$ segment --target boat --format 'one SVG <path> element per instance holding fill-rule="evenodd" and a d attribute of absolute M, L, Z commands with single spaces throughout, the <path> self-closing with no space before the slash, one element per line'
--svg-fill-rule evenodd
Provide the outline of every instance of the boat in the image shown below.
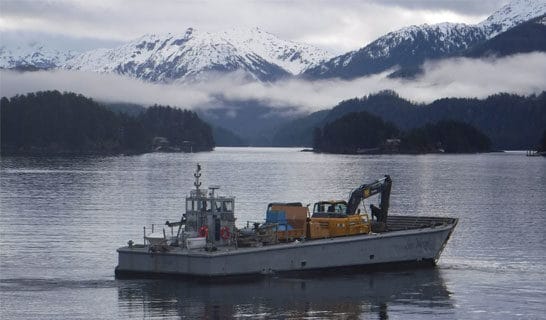
<path fill-rule="evenodd" d="M 171 276 L 211 279 L 229 277 L 256 276 L 289 273 L 304 273 L 349 270 L 355 271 L 378 270 L 395 267 L 430 267 L 436 264 L 458 222 L 457 218 L 448 217 L 388 215 L 392 180 L 388 175 L 371 183 L 363 184 L 352 191 L 348 200 L 329 200 L 316 202 L 311 209 L 298 202 L 274 202 L 267 205 L 265 221 L 243 223 L 244 227 L 238 228 L 236 224 L 234 197 L 219 195 L 219 185 L 201 189 L 201 167 L 199 163 L 194 174 L 194 188 L 186 198 L 186 211 L 177 222 L 166 222 L 161 233 L 153 225 L 149 234 L 144 226 L 143 243 L 139 244 L 130 239 L 126 246 L 118 248 L 118 264 L 115 270 L 116 278 Z M 370 216 L 364 200 L 378 194 L 379 205 L 370 204 Z"/>

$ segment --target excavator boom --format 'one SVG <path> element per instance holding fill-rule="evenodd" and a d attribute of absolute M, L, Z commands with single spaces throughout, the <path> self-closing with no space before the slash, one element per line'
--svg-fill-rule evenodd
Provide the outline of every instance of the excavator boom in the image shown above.
<path fill-rule="evenodd" d="M 356 214 L 358 208 L 361 202 L 365 199 L 372 196 L 380 193 L 380 204 L 377 210 L 381 211 L 377 213 L 386 223 L 386 218 L 388 213 L 390 194 L 392 183 L 392 181 L 389 175 L 385 175 L 385 177 L 368 184 L 364 184 L 357 188 L 352 192 L 349 200 L 347 206 L 347 215 L 352 215 Z M 374 210 L 372 206 L 372 211 Z"/>

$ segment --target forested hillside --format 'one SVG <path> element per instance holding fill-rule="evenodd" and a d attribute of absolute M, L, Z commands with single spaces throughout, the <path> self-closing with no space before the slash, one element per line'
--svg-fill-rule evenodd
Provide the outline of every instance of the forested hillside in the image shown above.
<path fill-rule="evenodd" d="M 275 136 L 274 144 L 278 146 L 312 146 L 313 127 L 320 127 L 339 118 L 348 113 L 366 111 L 394 124 L 402 130 L 406 130 L 423 126 L 428 123 L 435 123 L 442 120 L 453 120 L 469 124 L 478 129 L 491 139 L 492 147 L 498 149 L 529 149 L 538 144 L 540 136 L 546 127 L 546 92 L 536 95 L 532 95 L 527 97 L 504 93 L 493 95 L 485 99 L 467 98 L 446 98 L 437 100 L 429 104 L 418 104 L 399 97 L 395 92 L 385 91 L 380 93 L 341 102 L 335 107 L 327 112 L 321 111 L 287 124 L 280 129 Z M 302 122 L 307 129 L 301 132 Z"/>
<path fill-rule="evenodd" d="M 380 147 L 386 139 L 399 137 L 399 130 L 391 123 L 386 123 L 380 118 L 365 112 L 350 113 L 342 117 L 337 120 L 327 124 L 322 128 L 316 128 L 313 135 L 313 149 L 316 151 L 334 153 L 355 153 L 362 152 Z"/>
<path fill-rule="evenodd" d="M 323 128 L 315 128 L 313 135 L 313 151 L 320 152 L 349 154 L 368 153 L 408 153 L 412 154 L 445 152 L 450 153 L 470 153 L 490 151 L 491 142 L 488 137 L 472 126 L 465 123 L 454 121 L 441 121 L 405 131 L 399 130 L 395 125 L 367 112 L 363 111 L 349 113 L 334 121 L 327 123 Z"/>
<path fill-rule="evenodd" d="M 426 153 L 435 152 L 458 153 L 470 153 L 490 151 L 491 142 L 489 138 L 481 132 L 472 126 L 465 123 L 454 121 L 441 121 L 434 124 L 428 124 L 422 127 L 412 129 L 402 135 L 400 147 L 400 151 L 404 153 Z"/>
<path fill-rule="evenodd" d="M 48 91 L 15 96 L 9 99 L 5 97 L 0 100 L 1 120 L 1 155 L 16 154 L 128 154 L 149 152 L 153 150 L 154 137 L 162 136 L 170 148 L 181 148 L 190 145 L 193 151 L 213 150 L 214 144 L 211 128 L 192 112 L 166 107 L 154 106 L 135 117 L 122 113 L 112 112 L 91 99 L 72 93 L 61 93 L 57 91 Z M 155 125 L 153 121 L 160 121 L 160 125 Z"/>

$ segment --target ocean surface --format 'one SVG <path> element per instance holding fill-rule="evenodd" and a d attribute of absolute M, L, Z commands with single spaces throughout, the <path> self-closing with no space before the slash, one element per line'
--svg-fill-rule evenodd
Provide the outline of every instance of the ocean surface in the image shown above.
<path fill-rule="evenodd" d="M 2 157 L 0 184 L 0 319 L 226 319 L 546 319 L 546 158 L 528 157 L 521 153 L 502 153 L 459 155 L 330 155 L 301 152 L 297 149 L 265 148 L 217 148 L 215 152 L 194 154 L 166 153 L 112 157 Z M 458 217 L 460 221 L 436 268 L 430 269 L 305 277 L 269 277 L 257 280 L 232 283 L 203 283 L 178 280 L 114 280 L 114 269 L 117 263 L 116 249 L 131 240 L 142 242 L 143 227 L 178 220 L 184 210 L 185 196 L 192 187 L 195 163 L 203 165 L 203 185 L 221 185 L 220 193 L 235 196 L 238 225 L 243 226 L 247 220 L 264 220 L 267 203 L 277 201 L 312 203 L 322 199 L 346 199 L 351 189 L 389 173 L 393 180 L 390 212 L 394 214 L 451 216 Z"/>

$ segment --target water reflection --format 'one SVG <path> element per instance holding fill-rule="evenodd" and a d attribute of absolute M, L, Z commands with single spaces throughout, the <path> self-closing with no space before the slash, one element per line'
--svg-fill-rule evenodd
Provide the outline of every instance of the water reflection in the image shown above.
<path fill-rule="evenodd" d="M 374 273 L 308 278 L 273 277 L 240 283 L 203 283 L 191 281 L 167 279 L 153 280 L 126 280 L 118 281 L 118 303 L 121 313 L 135 316 L 144 314 L 146 318 L 171 316 L 170 317 L 215 319 L 230 318 L 346 318 L 350 319 L 359 318 L 388 319 L 390 314 L 405 313 L 411 310 L 412 314 L 430 314 L 432 309 L 434 314 L 453 314 L 453 305 L 450 294 L 438 269 L 434 269 L 401 272 Z"/>

